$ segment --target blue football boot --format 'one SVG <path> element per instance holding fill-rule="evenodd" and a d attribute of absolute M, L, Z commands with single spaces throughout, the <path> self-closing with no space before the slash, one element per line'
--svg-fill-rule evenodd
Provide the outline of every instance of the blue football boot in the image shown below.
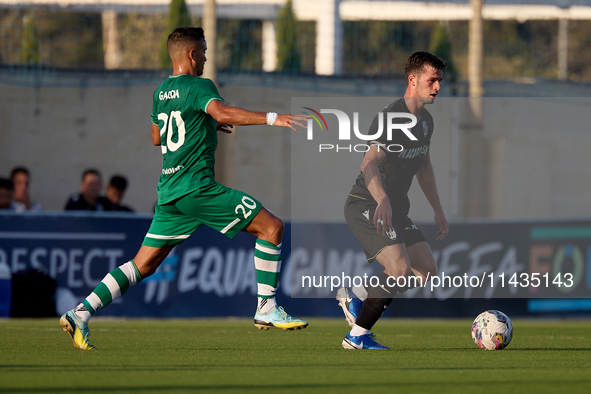
<path fill-rule="evenodd" d="M 369 334 L 357 336 L 352 336 L 348 332 L 343 340 L 342 345 L 344 349 L 359 349 L 382 350 L 389 350 L 391 349 L 380 344 L 375 341 L 375 335 L 371 333 Z"/>

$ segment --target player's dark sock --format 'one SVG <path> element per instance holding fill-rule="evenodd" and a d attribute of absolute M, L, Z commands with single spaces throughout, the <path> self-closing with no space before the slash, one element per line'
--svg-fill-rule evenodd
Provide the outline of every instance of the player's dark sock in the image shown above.
<path fill-rule="evenodd" d="M 369 298 L 365 300 L 365 301 L 357 319 L 355 323 L 359 326 L 368 330 L 371 330 L 372 328 L 379 319 L 390 304 L 392 302 L 392 298 Z"/>
<path fill-rule="evenodd" d="M 377 275 L 379 282 L 378 286 L 367 286 L 366 289 L 369 298 L 393 298 L 400 290 L 397 285 L 395 278 L 390 276 L 384 272 Z"/>
<path fill-rule="evenodd" d="M 368 297 L 365 301 L 356 321 L 356 325 L 364 328 L 370 330 L 380 318 L 383 313 L 391 303 L 393 298 L 397 292 L 397 288 L 393 277 L 389 277 L 384 271 L 377 276 L 379 280 L 379 285 L 367 287 Z"/>
<path fill-rule="evenodd" d="M 393 277 L 389 277 L 386 273 L 382 272 L 377 276 L 379 279 L 379 286 L 374 288 L 368 284 L 368 286 L 363 288 L 367 294 L 367 297 L 378 298 L 385 297 L 383 298 L 393 297 L 397 294 L 405 292 L 408 290 L 416 287 L 422 285 L 421 278 L 417 277 L 411 274 L 401 280 L 398 280 Z M 360 290 L 354 289 L 356 294 Z"/>

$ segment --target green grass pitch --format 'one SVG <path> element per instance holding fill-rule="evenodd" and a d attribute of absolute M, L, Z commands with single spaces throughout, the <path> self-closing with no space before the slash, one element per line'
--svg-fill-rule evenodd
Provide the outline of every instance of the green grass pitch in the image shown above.
<path fill-rule="evenodd" d="M 355 351 L 341 349 L 341 341 L 348 328 L 344 319 L 309 319 L 310 326 L 304 331 L 284 332 L 280 330 L 258 331 L 249 319 L 141 320 L 92 320 L 91 325 L 91 343 L 98 347 L 97 351 L 74 350 L 69 336 L 61 331 L 57 318 L 34 320 L 0 320 L 0 393 L 189 393 L 200 392 L 223 393 L 357 393 L 396 392 L 447 393 L 482 392 L 591 393 L 591 321 L 542 321 L 514 319 L 514 340 L 503 351 L 485 351 L 476 347 L 470 337 L 471 319 L 441 320 L 382 319 L 374 329 L 383 344 L 392 347 L 392 351 Z"/>

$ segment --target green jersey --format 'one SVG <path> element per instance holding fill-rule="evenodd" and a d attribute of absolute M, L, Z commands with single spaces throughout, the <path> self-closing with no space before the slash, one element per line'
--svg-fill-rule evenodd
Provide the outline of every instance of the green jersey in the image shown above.
<path fill-rule="evenodd" d="M 216 120 L 206 112 L 207 106 L 214 100 L 222 100 L 214 83 L 208 79 L 183 74 L 171 76 L 156 89 L 153 99 L 152 123 L 160 128 L 161 146 L 163 157 L 162 173 L 158 185 L 158 204 L 165 204 L 198 190 L 215 179 L 214 168 L 217 141 Z"/>

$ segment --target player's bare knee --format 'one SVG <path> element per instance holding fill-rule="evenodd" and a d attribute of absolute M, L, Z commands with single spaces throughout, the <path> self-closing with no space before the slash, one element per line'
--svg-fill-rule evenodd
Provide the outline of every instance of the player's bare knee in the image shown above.
<path fill-rule="evenodd" d="M 160 264 L 158 263 L 160 262 L 140 261 L 134 261 L 135 264 L 142 278 L 143 279 L 144 279 L 154 274 Z"/>
<path fill-rule="evenodd" d="M 386 273 L 390 276 L 395 278 L 404 277 L 408 277 L 412 273 L 410 264 L 405 258 L 401 258 L 396 261 L 392 266 L 386 268 Z"/>
<path fill-rule="evenodd" d="M 146 277 L 150 276 L 156 272 L 157 268 L 158 267 L 150 266 L 142 273 L 140 270 L 140 276 L 141 274 L 142 278 L 146 278 Z"/>
<path fill-rule="evenodd" d="M 412 275 L 412 272 L 411 267 L 412 266 L 408 265 L 406 266 L 405 266 L 401 269 L 402 271 L 400 275 L 401 276 L 408 277 Z"/>
<path fill-rule="evenodd" d="M 438 271 L 437 270 L 437 266 L 434 260 L 428 264 L 427 265 L 426 269 L 427 273 L 425 275 L 429 278 L 430 278 L 437 275 Z"/>
<path fill-rule="evenodd" d="M 153 274 L 156 270 L 155 267 L 153 270 L 151 267 L 147 266 L 138 266 L 138 270 L 140 274 L 142 279 L 144 279 Z"/>
<path fill-rule="evenodd" d="M 283 235 L 285 226 L 283 221 L 279 218 L 275 216 L 272 216 L 267 227 L 264 235 L 266 240 L 276 245 L 281 244 Z"/>

